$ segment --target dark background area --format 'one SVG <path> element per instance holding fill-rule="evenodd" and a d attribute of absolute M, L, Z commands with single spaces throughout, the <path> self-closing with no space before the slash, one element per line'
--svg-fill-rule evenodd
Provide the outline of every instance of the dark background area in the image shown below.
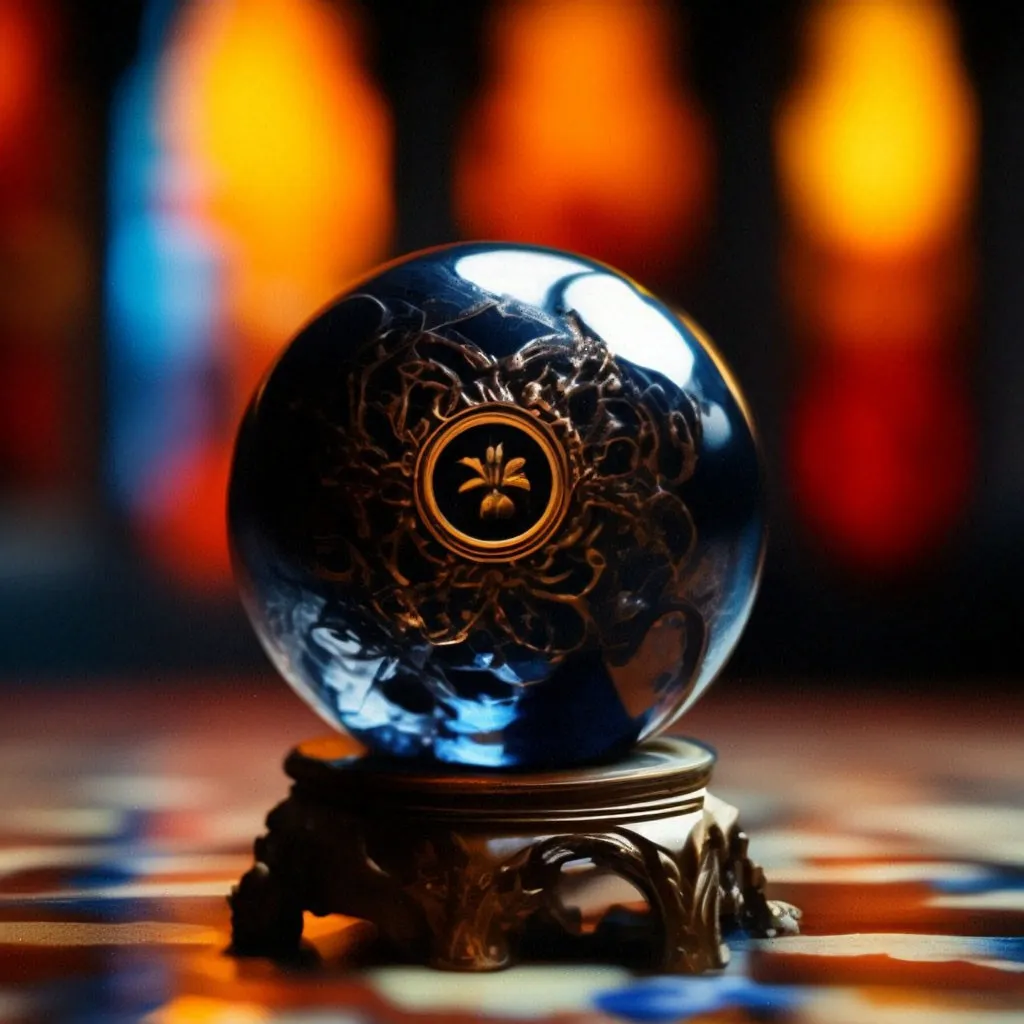
<path fill-rule="evenodd" d="M 981 689 L 1013 687 L 1024 648 L 1024 609 L 1019 582 L 1024 563 L 1024 227 L 1024 16 L 1016 9 L 963 1 L 949 7 L 958 37 L 964 80 L 975 98 L 977 158 L 963 230 L 954 241 L 971 282 L 967 301 L 950 310 L 942 346 L 950 404 L 932 409 L 927 431 L 939 450 L 970 425 L 969 485 L 929 542 L 886 557 L 866 557 L 802 508 L 793 480 L 792 416 L 816 364 L 785 284 L 784 261 L 799 230 L 786 204 L 777 158 L 779 112 L 801 75 L 801 35 L 814 6 L 787 2 L 745 6 L 698 1 L 665 5 L 681 29 L 688 58 L 679 65 L 679 87 L 702 112 L 715 155 L 706 229 L 677 268 L 663 263 L 627 268 L 704 325 L 736 373 L 760 427 L 768 471 L 772 533 L 761 598 L 728 673 L 752 680 L 785 675 L 839 688 L 868 679 L 925 690 L 971 679 Z M 112 108 L 124 76 L 138 59 L 147 6 L 139 0 L 66 1 L 45 6 L 59 40 L 48 74 L 60 77 L 74 146 L 72 215 L 82 244 L 85 283 L 59 349 L 72 453 L 43 483 L 11 471 L 0 489 L 0 679 L 16 682 L 174 672 L 269 671 L 231 590 L 222 580 L 175 578 L 140 540 L 135 515 L 108 480 L 114 352 L 104 291 L 110 239 Z M 367 1 L 352 8 L 362 23 L 367 71 L 390 109 L 394 133 L 392 255 L 468 236 L 452 200 L 461 131 L 489 80 L 487 44 L 492 4 L 414 0 Z M 866 412 L 901 408 L 908 377 L 873 363 Z M 8 260 L 1 312 L 18 305 Z M 841 477 L 849 448 L 838 444 L 833 455 Z M 870 464 L 849 469 L 870 480 Z M 853 450 L 870 463 L 874 448 Z M 892 429 L 883 421 L 876 428 L 883 440 Z"/>

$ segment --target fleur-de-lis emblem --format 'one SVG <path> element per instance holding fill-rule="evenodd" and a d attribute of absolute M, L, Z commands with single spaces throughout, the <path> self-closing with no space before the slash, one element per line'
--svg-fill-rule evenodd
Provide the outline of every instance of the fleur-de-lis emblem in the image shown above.
<path fill-rule="evenodd" d="M 506 488 L 531 489 L 529 479 L 521 472 L 526 462 L 525 458 L 517 457 L 504 464 L 503 446 L 500 442 L 497 446 L 488 446 L 486 453 L 486 465 L 478 458 L 462 458 L 457 461 L 472 470 L 476 475 L 459 486 L 459 494 L 481 487 L 489 487 L 491 491 L 482 498 L 479 515 L 484 519 L 508 519 L 516 512 L 512 499 L 502 492 Z"/>

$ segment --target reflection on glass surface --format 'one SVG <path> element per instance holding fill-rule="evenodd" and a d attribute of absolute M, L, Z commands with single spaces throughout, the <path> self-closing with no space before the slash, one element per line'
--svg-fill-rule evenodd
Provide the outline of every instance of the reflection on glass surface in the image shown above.
<path fill-rule="evenodd" d="M 592 271 L 586 263 L 563 255 L 532 250 L 509 252 L 506 248 L 492 251 L 475 252 L 460 258 L 455 265 L 455 274 L 486 292 L 501 295 L 510 295 L 522 302 L 541 307 L 549 302 L 552 285 L 574 274 Z"/>
<path fill-rule="evenodd" d="M 680 344 L 680 328 L 677 318 L 661 305 L 647 301 L 632 284 L 611 274 L 591 273 L 569 283 L 564 292 L 564 302 L 568 308 L 580 310 L 585 323 L 604 340 L 613 354 L 636 365 L 651 368 L 666 376 L 677 386 L 684 389 L 688 386 L 693 371 L 694 357 L 690 347 Z"/>

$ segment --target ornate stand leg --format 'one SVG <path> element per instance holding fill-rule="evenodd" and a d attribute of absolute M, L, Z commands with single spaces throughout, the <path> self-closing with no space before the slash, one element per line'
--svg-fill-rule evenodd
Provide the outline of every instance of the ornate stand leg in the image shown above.
<path fill-rule="evenodd" d="M 756 937 L 766 938 L 799 933 L 800 910 L 791 904 L 768 900 L 765 893 L 766 880 L 764 871 L 751 860 L 748 854 L 749 836 L 740 828 L 737 809 L 709 794 L 705 797 L 705 818 L 714 844 L 719 851 L 722 896 L 721 919 L 727 927 L 740 929 Z"/>
<path fill-rule="evenodd" d="M 434 967 L 453 970 L 495 970 L 506 966 L 514 960 L 516 942 L 524 920 L 536 909 L 539 893 L 523 887 L 521 872 L 532 852 L 528 844 L 507 857 L 494 856 L 486 833 L 447 831 L 431 832 L 428 841 L 415 850 L 408 866 L 412 877 L 406 888 L 423 912 L 430 935 L 428 961 Z"/>
<path fill-rule="evenodd" d="M 256 863 L 230 895 L 235 953 L 294 956 L 301 942 L 302 912 L 345 914 L 370 920 L 392 953 L 446 970 L 496 970 L 516 962 L 526 927 L 558 931 L 560 947 L 569 950 L 583 938 L 579 912 L 563 905 L 564 868 L 584 864 L 580 891 L 584 897 L 597 876 L 621 878 L 642 896 L 649 909 L 644 930 L 652 969 L 690 975 L 725 966 L 729 953 L 722 941 L 722 923 L 766 936 L 795 930 L 798 910 L 765 900 L 763 872 L 749 860 L 735 809 L 704 793 L 714 755 L 688 741 L 659 739 L 616 766 L 546 775 L 425 776 L 370 762 L 326 756 L 323 743 L 298 748 L 286 765 L 296 782 L 291 795 L 268 816 L 268 834 L 256 842 Z M 597 905 L 598 928 L 617 905 Z"/>
<path fill-rule="evenodd" d="M 294 890 L 295 876 L 286 863 L 274 856 L 272 837 L 268 836 L 256 841 L 256 863 L 242 878 L 229 897 L 232 914 L 232 950 L 241 955 L 257 955 L 287 957 L 298 953 L 303 929 L 303 906 L 301 896 Z"/>

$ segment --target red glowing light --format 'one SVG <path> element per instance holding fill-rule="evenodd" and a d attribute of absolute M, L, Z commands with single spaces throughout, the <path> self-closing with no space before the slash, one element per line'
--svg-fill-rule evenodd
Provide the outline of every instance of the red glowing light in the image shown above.
<path fill-rule="evenodd" d="M 26 0 L 0 0 L 0 154 L 30 122 L 47 91 L 45 77 L 53 41 L 53 26 L 48 4 Z"/>
<path fill-rule="evenodd" d="M 963 375 L 953 366 L 927 354 L 896 356 L 868 348 L 839 355 L 812 371 L 795 406 L 791 422 L 790 453 L 794 498 L 800 511 L 830 554 L 849 568 L 867 573 L 908 567 L 936 550 L 955 526 L 969 492 L 973 455 L 973 421 Z"/>
<path fill-rule="evenodd" d="M 137 524 L 142 540 L 154 562 L 174 578 L 186 580 L 194 586 L 215 590 L 231 577 L 225 516 L 226 482 L 229 476 L 232 447 L 229 443 L 211 442 L 175 464 L 167 465 L 149 496 L 152 512 L 140 514 Z"/>

